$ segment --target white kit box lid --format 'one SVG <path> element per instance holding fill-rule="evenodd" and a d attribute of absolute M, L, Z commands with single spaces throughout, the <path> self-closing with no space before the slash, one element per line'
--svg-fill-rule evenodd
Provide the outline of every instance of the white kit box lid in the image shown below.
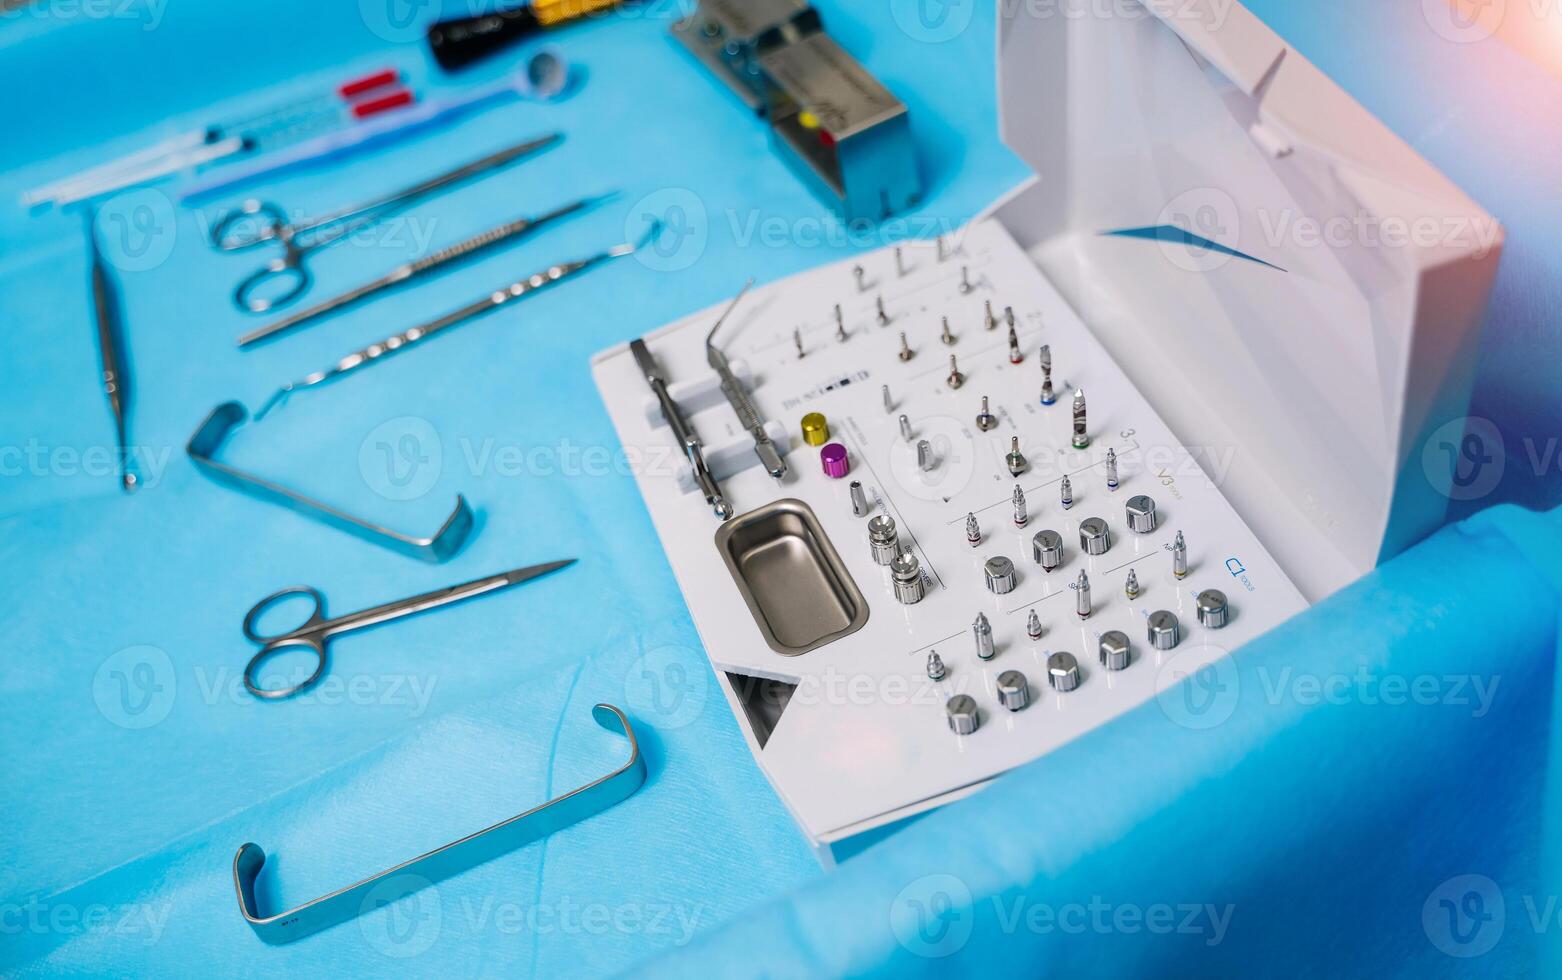
<path fill-rule="evenodd" d="M 1198 451 L 1209 474 L 1310 600 L 1330 593 L 1441 525 L 1449 502 L 1448 485 L 1470 394 L 1481 322 L 1502 242 L 1501 225 L 1235 0 L 999 0 L 998 91 L 1003 139 L 1037 175 L 996 207 L 996 215 L 1042 268 L 1183 442 Z"/>

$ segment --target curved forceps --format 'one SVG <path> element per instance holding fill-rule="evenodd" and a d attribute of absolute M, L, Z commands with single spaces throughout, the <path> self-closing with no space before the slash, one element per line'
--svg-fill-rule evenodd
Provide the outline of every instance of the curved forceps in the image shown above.
<path fill-rule="evenodd" d="M 242 627 L 245 637 L 261 646 L 245 667 L 243 678 L 245 688 L 254 696 L 268 700 L 286 699 L 312 687 L 320 680 L 327 666 L 327 643 L 335 636 L 443 606 L 529 581 L 573 564 L 573 558 L 513 570 L 394 601 L 329 619 L 325 618 L 325 602 L 322 593 L 313 587 L 298 585 L 282 589 L 258 601 L 245 616 Z M 314 669 L 303 681 L 279 688 L 262 688 L 256 674 L 261 665 L 272 656 L 282 651 L 300 649 L 311 651 L 317 660 Z M 313 602 L 313 610 L 300 626 L 282 633 L 267 635 L 257 632 L 258 618 L 280 600 L 296 595 L 309 596 Z"/>
<path fill-rule="evenodd" d="M 296 299 L 313 282 L 304 260 L 311 252 L 330 245 L 437 192 L 555 145 L 562 137 L 555 133 L 511 146 L 402 189 L 323 216 L 293 223 L 276 204 L 251 199 L 213 224 L 210 235 L 212 245 L 223 251 L 242 251 L 273 241 L 280 243 L 283 252 L 236 285 L 234 303 L 258 315 Z"/>

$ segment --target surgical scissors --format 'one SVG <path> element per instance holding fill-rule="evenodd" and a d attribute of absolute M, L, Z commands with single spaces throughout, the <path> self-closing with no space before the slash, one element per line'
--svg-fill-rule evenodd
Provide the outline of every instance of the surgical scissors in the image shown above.
<path fill-rule="evenodd" d="M 409 597 L 329 619 L 325 619 L 325 601 L 322 593 L 313 587 L 298 585 L 282 589 L 257 602 L 243 619 L 244 636 L 261 647 L 246 666 L 243 677 L 245 688 L 254 696 L 268 700 L 281 700 L 305 691 L 318 683 L 327 666 L 327 643 L 336 635 L 365 628 L 527 582 L 573 564 L 574 558 L 517 569 Z M 256 674 L 260 666 L 272 656 L 285 650 L 309 650 L 317 660 L 313 671 L 302 680 L 291 685 L 275 688 L 262 687 Z M 300 626 L 280 634 L 264 635 L 257 632 L 257 619 L 281 599 L 296 595 L 308 596 L 313 601 L 313 611 Z"/>
<path fill-rule="evenodd" d="M 321 216 L 293 223 L 276 204 L 252 199 L 220 218 L 210 232 L 212 245 L 223 251 L 243 251 L 276 240 L 283 251 L 237 285 L 233 301 L 241 308 L 260 314 L 293 301 L 311 285 L 312 277 L 304 263 L 310 253 L 329 246 L 437 192 L 553 146 L 563 138 L 557 133 L 511 146 L 397 191 Z"/>

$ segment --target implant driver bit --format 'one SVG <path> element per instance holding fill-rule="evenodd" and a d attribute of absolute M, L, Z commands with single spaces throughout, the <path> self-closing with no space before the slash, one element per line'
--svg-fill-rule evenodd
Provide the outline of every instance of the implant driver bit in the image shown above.
<path fill-rule="evenodd" d="M 794 329 L 793 333 L 793 337 L 797 358 L 801 359 L 805 356 L 805 351 L 800 329 Z"/>
<path fill-rule="evenodd" d="M 982 660 L 990 660 L 995 655 L 995 650 L 991 626 L 984 613 L 978 613 L 972 627 L 976 656 Z"/>
<path fill-rule="evenodd" d="M 991 430 L 997 426 L 998 422 L 997 418 L 990 412 L 988 395 L 981 398 L 981 405 L 980 410 L 975 419 L 975 424 L 980 431 L 986 432 Z"/>
<path fill-rule="evenodd" d="M 968 266 L 961 266 L 961 280 L 959 286 L 959 292 L 963 295 L 971 293 L 974 288 L 969 278 L 969 270 Z"/>
<path fill-rule="evenodd" d="M 1092 612 L 1092 606 L 1089 580 L 1084 570 L 1081 570 L 1075 584 L 1077 604 L 1077 613 L 1082 620 L 1088 618 Z"/>
<path fill-rule="evenodd" d="M 1023 355 L 1019 343 L 1015 327 L 1011 324 L 1008 331 L 1009 361 L 1013 364 L 1020 364 L 1023 360 Z"/>
<path fill-rule="evenodd" d="M 927 660 L 927 675 L 929 679 L 936 682 L 942 680 L 946 675 L 946 668 L 942 659 L 936 651 L 931 651 Z"/>
<path fill-rule="evenodd" d="M 864 517 L 869 511 L 869 506 L 862 483 L 855 480 L 849 484 L 849 496 L 854 517 Z"/>
<path fill-rule="evenodd" d="M 932 445 L 929 440 L 923 439 L 918 442 L 916 448 L 918 468 L 924 472 L 930 471 L 936 467 Z"/>
<path fill-rule="evenodd" d="M 950 373 L 947 379 L 948 386 L 952 389 L 958 389 L 964 383 L 965 377 L 959 370 L 957 364 L 956 355 L 950 354 Z"/>
<path fill-rule="evenodd" d="M 898 419 L 899 431 L 904 441 L 908 443 L 912 442 L 913 438 L 913 432 L 909 418 L 906 414 L 901 414 Z"/>
<path fill-rule="evenodd" d="M 1137 598 L 1140 592 L 1140 588 L 1135 569 L 1130 569 L 1125 582 L 1125 594 L 1128 599 L 1133 600 Z"/>
<path fill-rule="evenodd" d="M 998 324 L 997 318 L 994 315 L 991 300 L 986 300 L 985 304 L 984 325 L 987 330 L 992 330 L 996 328 Z"/>
<path fill-rule="evenodd" d="M 1013 522 L 1017 528 L 1024 528 L 1028 522 L 1028 514 L 1025 494 L 1020 486 L 1016 485 L 1012 494 L 1013 514 Z"/>
<path fill-rule="evenodd" d="M 894 403 L 888 384 L 881 386 L 882 396 L 884 407 L 886 413 L 893 413 L 894 407 Z"/>
<path fill-rule="evenodd" d="M 1040 639 L 1043 634 L 1043 629 L 1041 621 L 1035 609 L 1032 609 L 1029 614 L 1026 627 L 1029 638 L 1033 640 Z"/>
<path fill-rule="evenodd" d="M 1106 485 L 1109 490 L 1115 491 L 1119 486 L 1118 466 L 1117 457 L 1114 450 L 1109 448 L 1105 459 Z"/>
<path fill-rule="evenodd" d="M 968 514 L 965 523 L 965 531 L 967 540 L 969 545 L 974 548 L 980 545 L 982 537 L 978 521 L 973 512 Z"/>
<path fill-rule="evenodd" d="M 1044 405 L 1053 405 L 1057 399 L 1052 380 L 1052 359 L 1049 345 L 1042 345 L 1039 352 L 1039 358 L 1043 379 L 1040 396 L 1040 403 Z"/>
<path fill-rule="evenodd" d="M 1071 508 L 1074 501 L 1071 481 L 1066 474 L 1060 481 L 1060 504 L 1063 509 L 1067 510 Z"/>
<path fill-rule="evenodd" d="M 1028 462 L 1025 456 L 1021 453 L 1018 436 L 1013 436 L 1011 440 L 1011 449 L 1006 458 L 1007 466 L 1012 476 L 1017 477 L 1027 470 Z"/>
<path fill-rule="evenodd" d="M 944 315 L 941 319 L 941 331 L 940 338 L 941 342 L 947 346 L 952 345 L 956 342 L 956 338 L 951 331 L 948 317 Z"/>
<path fill-rule="evenodd" d="M 1177 531 L 1172 548 L 1172 569 L 1174 577 L 1181 579 L 1185 577 L 1188 571 L 1187 550 L 1182 531 Z"/>
<path fill-rule="evenodd" d="M 1082 389 L 1075 390 L 1072 406 L 1072 425 L 1073 429 L 1072 446 L 1076 449 L 1083 449 L 1089 447 L 1090 439 L 1087 429 L 1085 395 Z"/>
<path fill-rule="evenodd" d="M 837 326 L 836 335 L 836 339 L 840 342 L 847 342 L 848 336 L 844 324 L 842 308 L 840 304 L 835 304 L 834 309 L 834 314 Z"/>
<path fill-rule="evenodd" d="M 882 295 L 876 297 L 877 320 L 882 326 L 886 326 L 890 323 L 890 318 L 885 309 L 884 303 Z"/>
<path fill-rule="evenodd" d="M 914 352 L 909 346 L 906 334 L 903 330 L 899 335 L 900 345 L 898 356 L 903 362 L 908 361 L 914 356 Z"/>

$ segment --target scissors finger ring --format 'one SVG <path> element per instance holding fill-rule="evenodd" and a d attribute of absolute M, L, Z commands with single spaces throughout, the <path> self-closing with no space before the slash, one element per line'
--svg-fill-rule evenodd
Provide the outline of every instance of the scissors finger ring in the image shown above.
<path fill-rule="evenodd" d="M 312 636 L 293 636 L 273 640 L 265 644 L 251 659 L 245 668 L 243 680 L 246 690 L 256 697 L 268 700 L 286 699 L 311 687 L 322 677 L 327 664 L 327 652 L 324 642 Z M 315 668 L 307 677 L 290 685 L 276 688 L 261 687 L 257 674 L 261 665 L 275 654 L 294 649 L 308 649 L 316 658 Z"/>

